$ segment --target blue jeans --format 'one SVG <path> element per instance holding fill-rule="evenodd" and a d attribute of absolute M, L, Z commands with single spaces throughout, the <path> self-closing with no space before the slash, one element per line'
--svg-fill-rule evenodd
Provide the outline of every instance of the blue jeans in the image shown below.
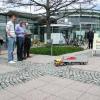
<path fill-rule="evenodd" d="M 15 44 L 15 38 L 9 37 L 8 38 L 8 62 L 11 61 L 15 60 L 14 59 L 14 53 L 13 55 Z"/>
<path fill-rule="evenodd" d="M 17 37 L 17 59 L 18 61 L 22 61 L 23 60 L 24 52 L 24 37 Z"/>

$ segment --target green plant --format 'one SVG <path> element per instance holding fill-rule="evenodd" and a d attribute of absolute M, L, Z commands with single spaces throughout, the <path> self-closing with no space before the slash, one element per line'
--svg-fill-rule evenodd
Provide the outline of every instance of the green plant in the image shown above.
<path fill-rule="evenodd" d="M 52 47 L 53 53 L 54 56 L 58 55 L 62 55 L 63 54 L 76 52 L 81 51 L 84 49 L 80 47 L 66 46 L 54 46 Z M 51 46 L 48 46 L 44 47 L 33 48 L 29 51 L 33 54 L 40 54 L 47 55 L 51 55 Z"/>

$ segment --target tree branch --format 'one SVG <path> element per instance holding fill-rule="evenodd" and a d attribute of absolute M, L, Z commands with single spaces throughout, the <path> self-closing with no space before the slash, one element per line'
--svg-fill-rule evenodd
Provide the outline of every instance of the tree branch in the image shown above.
<path fill-rule="evenodd" d="M 31 0 L 31 1 L 39 6 L 46 8 L 47 8 L 45 4 L 40 3 L 34 0 Z"/>

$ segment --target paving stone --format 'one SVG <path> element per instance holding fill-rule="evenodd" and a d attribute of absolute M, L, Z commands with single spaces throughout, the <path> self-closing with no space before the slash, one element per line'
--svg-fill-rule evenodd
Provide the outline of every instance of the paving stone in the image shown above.
<path fill-rule="evenodd" d="M 4 90 L 0 91 L 0 100 L 10 100 L 10 98 L 12 98 L 16 96 L 15 94 L 8 92 Z"/>
<path fill-rule="evenodd" d="M 92 95 L 99 96 L 100 98 L 100 87 L 96 86 L 95 86 L 91 87 L 91 88 L 87 90 L 87 94 L 88 93 Z"/>
<path fill-rule="evenodd" d="M 63 98 L 51 95 L 51 96 L 48 97 L 43 100 L 66 100 L 64 99 Z"/>
<path fill-rule="evenodd" d="M 45 100 L 45 97 L 46 99 L 49 95 L 50 97 L 50 94 L 37 90 L 32 90 L 34 91 L 31 91 L 27 93 L 22 95 L 24 99 L 25 100 Z"/>
<path fill-rule="evenodd" d="M 21 61 L 23 62 L 18 62 L 15 64 L 10 66 L 17 68 L 15 71 L 4 73 L 0 74 L 0 90 L 5 88 L 11 85 L 13 86 L 19 84 L 26 83 L 28 81 L 39 78 L 40 77 L 47 75 L 53 76 L 54 77 L 65 78 L 81 82 L 89 84 L 94 84 L 100 86 L 100 72 L 96 71 L 87 70 L 83 70 L 79 68 L 74 68 L 70 65 L 65 66 L 61 67 L 55 67 L 53 63 L 49 63 L 45 64 L 41 63 L 33 63 L 30 61 Z"/>
<path fill-rule="evenodd" d="M 89 94 L 85 94 L 81 96 L 78 100 L 100 100 L 100 97 Z"/>
<path fill-rule="evenodd" d="M 82 95 L 83 95 L 84 92 L 75 91 L 67 88 L 65 88 L 61 91 L 59 91 L 55 93 L 55 95 L 60 97 L 66 100 L 76 100 Z M 89 99 L 85 99 L 83 100 L 87 100 Z"/>

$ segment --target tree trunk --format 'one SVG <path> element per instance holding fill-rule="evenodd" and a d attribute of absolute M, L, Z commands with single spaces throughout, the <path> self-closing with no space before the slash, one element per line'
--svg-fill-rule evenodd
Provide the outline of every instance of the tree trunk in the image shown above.
<path fill-rule="evenodd" d="M 46 29 L 47 35 L 47 39 L 50 39 L 51 35 L 50 28 L 50 23 L 48 19 L 47 21 L 47 25 Z"/>
<path fill-rule="evenodd" d="M 46 20 L 47 24 L 46 22 L 47 26 L 46 29 L 47 35 L 47 39 L 50 39 L 51 35 L 50 32 L 51 34 L 50 29 L 50 13 L 49 4 L 49 0 L 47 0 L 47 4 L 46 15 Z"/>

